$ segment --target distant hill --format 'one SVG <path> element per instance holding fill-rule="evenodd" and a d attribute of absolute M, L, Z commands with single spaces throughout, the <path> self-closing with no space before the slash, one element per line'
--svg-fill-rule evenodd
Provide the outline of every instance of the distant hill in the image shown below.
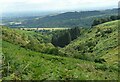
<path fill-rule="evenodd" d="M 90 11 L 74 12 L 68 12 L 60 14 L 50 16 L 40 17 L 39 16 L 37 17 L 27 18 L 23 18 L 15 20 L 12 19 L 12 22 L 9 18 L 9 21 L 5 20 L 3 20 L 3 23 L 5 23 L 5 25 L 12 27 L 42 27 L 40 28 L 45 27 L 51 27 L 49 28 L 53 27 L 51 28 L 56 27 L 69 27 L 69 28 L 78 26 L 79 27 L 91 27 L 91 23 L 92 24 L 94 19 L 102 17 L 107 17 L 113 15 L 117 15 L 118 11 L 118 9 L 110 9 L 108 10 L 94 11 Z"/>

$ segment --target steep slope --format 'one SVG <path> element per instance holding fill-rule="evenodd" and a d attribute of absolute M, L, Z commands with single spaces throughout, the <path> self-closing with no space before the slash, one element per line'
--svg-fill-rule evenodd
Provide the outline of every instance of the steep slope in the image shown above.
<path fill-rule="evenodd" d="M 14 45 L 8 42 L 3 41 L 2 44 L 3 51 L 2 49 L 3 55 L 3 62 L 2 67 L 3 69 L 1 70 L 3 74 L 3 80 L 106 80 L 117 80 L 118 78 L 118 74 L 117 70 L 104 64 L 105 65 L 95 63 L 93 62 L 86 61 L 70 58 L 61 57 L 57 56 L 53 56 L 45 54 L 43 54 L 36 52 L 24 49 L 17 45 Z"/>
<path fill-rule="evenodd" d="M 66 56 L 68 56 L 81 59 L 86 60 L 102 63 L 103 63 L 103 62 L 108 64 L 112 66 L 117 66 L 118 64 L 118 22 L 120 22 L 120 21 L 117 20 L 117 21 L 108 22 L 103 24 L 98 25 L 88 30 L 85 30 L 80 37 L 72 42 L 67 46 L 64 48 L 60 50 L 64 52 L 65 52 Z"/>
<path fill-rule="evenodd" d="M 53 53 L 55 52 L 51 52 L 56 49 L 51 43 L 51 35 L 49 34 L 50 35 L 40 33 L 39 31 L 39 33 L 34 31 L 28 31 L 16 29 L 10 29 L 12 28 L 2 26 L 2 39 L 5 41 L 18 45 L 20 45 L 20 46 L 25 48 L 28 49 L 35 51 L 41 52 L 44 53 Z"/>

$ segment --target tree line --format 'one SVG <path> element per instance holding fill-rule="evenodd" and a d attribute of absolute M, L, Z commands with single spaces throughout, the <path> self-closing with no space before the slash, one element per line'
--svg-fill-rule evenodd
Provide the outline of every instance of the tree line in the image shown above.
<path fill-rule="evenodd" d="M 111 21 L 118 20 L 120 19 L 120 15 L 116 16 L 118 15 L 115 15 L 111 16 L 104 18 L 95 19 L 93 22 L 92 26 L 93 26 L 107 22 Z"/>
<path fill-rule="evenodd" d="M 77 38 L 80 34 L 80 29 L 77 27 L 70 29 L 61 31 L 58 33 L 54 35 L 53 35 L 51 43 L 55 46 L 64 47 L 70 43 L 72 41 Z"/>

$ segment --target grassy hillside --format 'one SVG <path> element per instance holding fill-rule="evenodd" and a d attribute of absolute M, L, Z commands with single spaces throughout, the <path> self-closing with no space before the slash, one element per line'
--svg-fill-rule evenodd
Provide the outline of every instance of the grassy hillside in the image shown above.
<path fill-rule="evenodd" d="M 28 49 L 35 51 L 41 52 L 44 53 L 54 53 L 53 49 L 54 50 L 58 50 L 51 44 L 51 34 L 45 34 L 45 33 L 43 34 L 39 32 L 32 31 L 28 31 L 16 29 L 11 29 L 7 27 L 4 27 L 3 25 L 2 30 L 2 39 L 5 41 L 18 45 L 20 45 L 20 46 L 25 48 Z"/>
<path fill-rule="evenodd" d="M 71 43 L 63 48 L 54 47 L 50 42 L 51 37 L 52 33 L 48 35 L 37 32 L 31 31 L 26 31 L 17 29 L 13 29 L 5 27 L 2 27 L 2 37 L 3 41 L 1 42 L 2 46 L 3 63 L 2 65 L 3 69 L 0 70 L 3 74 L 3 80 L 55 80 L 71 80 L 69 79 L 76 80 L 106 80 L 117 80 L 118 78 L 118 69 L 119 71 L 118 64 L 118 24 L 119 20 L 115 21 L 109 22 L 95 26 L 89 29 L 82 29 L 79 37 L 71 42 Z M 67 56 L 65 57 L 60 57 L 62 56 Z"/>
<path fill-rule="evenodd" d="M 8 42 L 3 41 L 2 45 L 3 51 L 3 71 L 2 69 L 3 75 L 3 80 L 39 80 L 66 80 L 70 79 L 88 80 L 94 79 L 95 80 L 102 80 L 106 79 L 113 80 L 117 80 L 117 71 L 111 67 L 107 66 L 108 65 L 98 64 L 93 62 L 85 61 L 77 59 L 61 57 L 57 56 L 54 56 L 43 54 L 36 52 L 28 50 L 25 49 L 20 47 L 21 46 L 14 45 Z"/>
<path fill-rule="evenodd" d="M 81 59 L 86 60 L 92 61 L 96 61 L 96 62 L 100 60 L 101 59 L 103 59 L 105 63 L 110 64 L 108 65 L 115 66 L 113 65 L 117 66 L 118 64 L 118 22 L 120 22 L 120 21 L 117 20 L 117 21 L 108 22 L 103 24 L 101 24 L 92 28 L 88 30 L 83 31 L 82 35 L 77 39 L 70 43 L 69 45 L 62 49 L 60 50 L 66 53 L 66 56 L 68 56 Z"/>

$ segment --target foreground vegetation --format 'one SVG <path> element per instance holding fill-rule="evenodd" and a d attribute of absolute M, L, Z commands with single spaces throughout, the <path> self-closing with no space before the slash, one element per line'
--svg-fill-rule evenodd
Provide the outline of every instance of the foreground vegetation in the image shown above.
<path fill-rule="evenodd" d="M 92 62 L 86 61 L 70 58 L 61 57 L 57 56 L 53 56 L 45 54 L 43 54 L 22 48 L 20 46 L 14 45 L 8 42 L 3 41 L 3 61 L 3 71 L 2 69 L 3 75 L 3 80 L 68 80 L 72 79 L 77 80 L 77 79 L 82 80 L 92 80 L 90 79 L 98 80 L 102 79 L 102 80 L 106 79 L 113 80 L 117 80 L 117 68 L 111 67 L 105 64 L 101 64 Z"/>

